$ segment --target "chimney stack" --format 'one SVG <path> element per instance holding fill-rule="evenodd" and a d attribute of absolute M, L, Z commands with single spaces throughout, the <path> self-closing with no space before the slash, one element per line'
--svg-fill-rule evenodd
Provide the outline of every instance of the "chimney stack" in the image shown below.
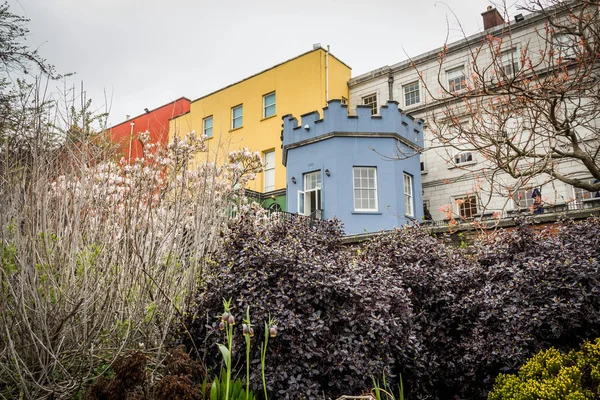
<path fill-rule="evenodd" d="M 486 11 L 482 14 L 483 20 L 484 30 L 487 30 L 503 24 L 505 23 L 504 19 L 497 9 L 491 6 L 488 6 Z"/>

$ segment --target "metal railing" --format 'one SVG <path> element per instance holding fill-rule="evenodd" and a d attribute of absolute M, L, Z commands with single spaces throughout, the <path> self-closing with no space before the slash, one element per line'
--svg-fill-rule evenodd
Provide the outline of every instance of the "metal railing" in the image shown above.
<path fill-rule="evenodd" d="M 420 224 L 425 227 L 438 227 L 449 226 L 452 220 L 452 225 L 459 224 L 466 224 L 476 222 L 482 222 L 504 220 L 508 220 L 518 216 L 537 216 L 547 214 L 552 214 L 563 213 L 567 215 L 571 212 L 600 208 L 600 198 L 591 198 L 593 199 L 580 200 L 572 202 L 560 204 L 546 205 L 541 209 L 544 211 L 533 214 L 529 208 L 521 208 L 513 210 L 503 211 L 488 211 L 469 217 L 459 216 L 455 216 L 451 219 L 437 220 L 429 220 L 421 221 Z"/>
<path fill-rule="evenodd" d="M 322 210 L 316 210 L 308 216 L 282 211 L 273 211 L 269 210 L 268 214 L 272 217 L 282 220 L 301 223 L 306 223 L 311 227 L 322 222 Z"/>

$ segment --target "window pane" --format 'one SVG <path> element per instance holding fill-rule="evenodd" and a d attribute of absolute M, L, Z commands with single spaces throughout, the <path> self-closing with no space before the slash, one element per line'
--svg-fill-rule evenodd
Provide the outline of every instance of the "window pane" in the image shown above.
<path fill-rule="evenodd" d="M 378 112 L 377 101 L 377 94 L 373 94 L 363 97 L 363 104 L 371 106 L 371 114 L 375 116 Z"/>
<path fill-rule="evenodd" d="M 213 117 L 211 116 L 206 118 L 203 121 L 204 126 L 203 127 L 203 132 L 208 138 L 212 137 L 213 119 Z"/>
<path fill-rule="evenodd" d="M 353 167 L 354 203 L 355 210 L 366 211 L 377 211 L 376 172 L 376 168 L 372 167 Z"/>
<path fill-rule="evenodd" d="M 407 106 L 419 103 L 420 101 L 419 82 L 415 82 L 404 86 L 405 104 L 405 106 Z"/>
<path fill-rule="evenodd" d="M 456 202 L 458 209 L 458 214 L 463 218 L 472 218 L 477 212 L 477 202 L 475 196 L 469 196 L 462 198 L 456 198 Z"/>
<path fill-rule="evenodd" d="M 275 151 L 265 152 L 265 161 L 266 169 L 274 168 L 275 164 Z"/>
<path fill-rule="evenodd" d="M 500 67 L 501 71 L 507 76 L 513 75 L 514 73 L 518 71 L 519 67 L 519 56 L 516 49 L 501 53 Z"/>
<path fill-rule="evenodd" d="M 304 209 L 304 205 L 305 197 L 304 192 L 298 191 L 298 214 L 303 215 L 304 215 L 305 210 Z"/>
<path fill-rule="evenodd" d="M 263 118 L 266 118 L 275 115 L 276 108 L 275 107 L 276 97 L 275 93 L 272 93 L 267 95 L 263 96 Z"/>
<path fill-rule="evenodd" d="M 317 171 L 305 174 L 304 175 L 304 190 L 307 191 L 307 190 L 320 189 L 321 187 L 321 171 Z"/>
<path fill-rule="evenodd" d="M 236 129 L 237 128 L 242 127 L 243 115 L 243 107 L 242 105 L 232 108 L 232 129 Z"/>
<path fill-rule="evenodd" d="M 448 89 L 452 91 L 456 91 L 461 90 L 466 88 L 466 84 L 464 72 L 462 67 L 446 71 L 448 82 Z"/>
<path fill-rule="evenodd" d="M 264 153 L 265 162 L 264 179 L 264 192 L 275 190 L 275 151 L 271 151 Z"/>

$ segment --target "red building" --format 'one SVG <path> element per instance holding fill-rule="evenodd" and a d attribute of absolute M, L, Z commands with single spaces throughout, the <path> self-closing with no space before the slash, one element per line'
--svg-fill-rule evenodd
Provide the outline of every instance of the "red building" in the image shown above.
<path fill-rule="evenodd" d="M 183 97 L 152 110 L 145 109 L 145 113 L 129 119 L 108 129 L 108 136 L 111 141 L 119 146 L 119 150 L 122 156 L 128 161 L 143 157 L 141 144 L 137 138 L 138 133 L 148 131 L 150 134 L 150 143 L 165 145 L 168 143 L 169 127 L 169 120 L 190 111 L 190 99 Z"/>

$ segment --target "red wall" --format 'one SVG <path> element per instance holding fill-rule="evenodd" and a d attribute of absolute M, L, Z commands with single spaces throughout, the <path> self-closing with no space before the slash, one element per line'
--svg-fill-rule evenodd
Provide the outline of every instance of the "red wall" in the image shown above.
<path fill-rule="evenodd" d="M 120 154 L 128 161 L 130 156 L 132 161 L 143 156 L 141 143 L 137 139 L 137 134 L 142 132 L 149 131 L 150 135 L 150 143 L 166 145 L 168 141 L 169 123 L 170 119 L 190 111 L 190 100 L 186 98 L 181 98 L 172 102 L 130 119 L 113 127 L 108 129 L 108 136 L 110 140 L 118 145 Z M 132 136 L 132 129 L 131 123 L 134 123 Z"/>

